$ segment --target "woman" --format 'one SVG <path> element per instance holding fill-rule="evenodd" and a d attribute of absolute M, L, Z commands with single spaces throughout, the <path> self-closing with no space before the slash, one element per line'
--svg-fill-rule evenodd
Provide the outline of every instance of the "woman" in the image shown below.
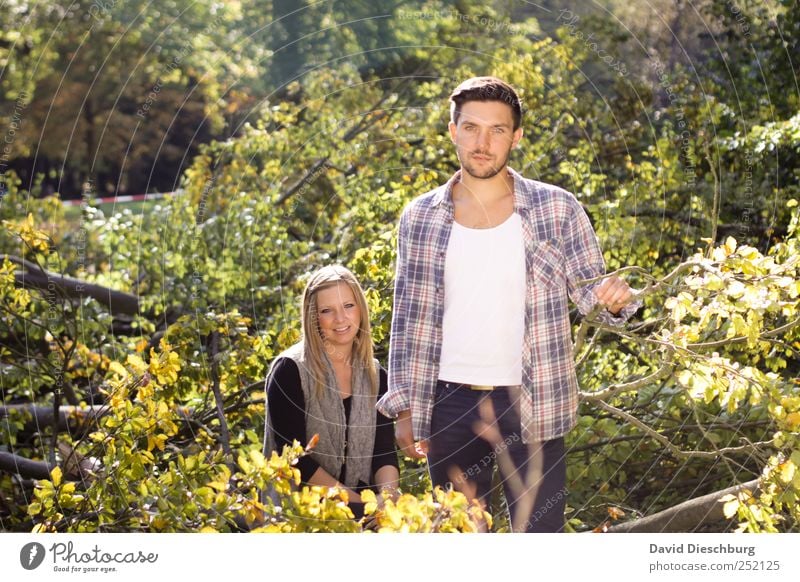
<path fill-rule="evenodd" d="M 311 276 L 302 298 L 302 340 L 280 354 L 272 364 L 267 381 L 267 424 L 265 436 L 265 452 L 278 451 L 295 440 L 305 446 L 314 434 L 319 434 L 319 441 L 309 454 L 301 458 L 297 464 L 303 483 L 347 489 L 354 514 L 360 516 L 362 508 L 359 492 L 366 488 L 396 490 L 399 474 L 392 421 L 376 411 L 375 403 L 387 390 L 386 373 L 374 358 L 368 310 L 363 290 L 352 272 L 341 266 L 335 265 L 321 268 Z"/>

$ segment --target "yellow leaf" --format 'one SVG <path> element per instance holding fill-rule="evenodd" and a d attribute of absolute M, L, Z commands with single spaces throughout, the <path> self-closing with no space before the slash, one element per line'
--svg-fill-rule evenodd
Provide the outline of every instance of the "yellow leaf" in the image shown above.
<path fill-rule="evenodd" d="M 366 489 L 360 493 L 361 500 L 364 504 L 364 511 L 365 515 L 370 515 L 374 513 L 377 509 L 377 499 L 375 494 L 372 490 Z"/>
<path fill-rule="evenodd" d="M 749 311 L 747 317 L 747 338 L 748 347 L 751 348 L 755 347 L 758 341 L 759 333 L 762 319 L 761 316 L 754 311 Z"/>
<path fill-rule="evenodd" d="M 723 511 L 725 517 L 729 519 L 736 515 L 739 505 L 739 500 L 735 496 L 728 494 L 719 500 L 724 502 Z"/>
<path fill-rule="evenodd" d="M 244 455 L 240 455 L 238 460 L 238 464 L 245 473 L 248 473 L 252 471 L 252 465 Z"/>
<path fill-rule="evenodd" d="M 110 372 L 113 372 L 123 377 L 128 377 L 128 371 L 123 365 L 116 361 L 112 361 L 109 365 L 108 368 Z"/>
<path fill-rule="evenodd" d="M 138 356 L 130 353 L 127 357 L 126 363 L 133 368 L 139 374 L 143 374 L 148 368 L 147 364 Z"/>
<path fill-rule="evenodd" d="M 155 444 L 157 448 L 161 451 L 165 451 L 165 443 L 167 439 L 167 436 L 163 434 L 159 434 L 154 437 Z"/>
<path fill-rule="evenodd" d="M 800 426 L 800 412 L 792 412 L 787 415 L 785 420 L 787 424 L 792 432 L 796 432 Z"/>
<path fill-rule="evenodd" d="M 179 356 L 171 351 L 169 345 L 162 341 L 161 347 L 162 349 L 162 354 L 156 354 L 155 350 L 151 348 L 151 356 L 149 370 L 151 374 L 157 378 L 158 382 L 163 385 L 167 385 L 176 381 L 181 367 Z"/>
<path fill-rule="evenodd" d="M 779 465 L 780 473 L 780 478 L 784 483 L 789 484 L 793 480 L 796 470 L 796 466 L 791 461 L 787 461 Z"/>
<path fill-rule="evenodd" d="M 62 471 L 60 467 L 55 467 L 51 472 L 51 480 L 54 486 L 57 487 L 59 486 L 62 480 Z"/>
<path fill-rule="evenodd" d="M 609 507 L 607 508 L 610 519 L 616 520 L 620 519 L 625 516 L 625 512 L 617 507 Z"/>

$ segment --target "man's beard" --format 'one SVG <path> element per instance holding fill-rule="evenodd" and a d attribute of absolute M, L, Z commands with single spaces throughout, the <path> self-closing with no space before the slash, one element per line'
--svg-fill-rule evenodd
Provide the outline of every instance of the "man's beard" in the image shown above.
<path fill-rule="evenodd" d="M 490 179 L 497 175 L 506 165 L 510 156 L 510 148 L 500 164 L 488 166 L 486 169 L 479 169 L 472 163 L 471 156 L 475 154 L 486 155 L 479 152 L 469 152 L 465 154 L 459 154 L 459 160 L 464 171 L 474 178 L 483 180 Z"/>

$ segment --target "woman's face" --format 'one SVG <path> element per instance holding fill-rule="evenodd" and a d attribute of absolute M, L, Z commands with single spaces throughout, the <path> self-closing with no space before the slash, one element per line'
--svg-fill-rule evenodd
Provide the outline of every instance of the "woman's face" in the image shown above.
<path fill-rule="evenodd" d="M 360 309 L 352 290 L 346 283 L 339 281 L 334 285 L 323 289 L 317 292 L 317 305 L 319 326 L 324 339 L 334 345 L 350 348 L 360 328 L 361 318 Z"/>

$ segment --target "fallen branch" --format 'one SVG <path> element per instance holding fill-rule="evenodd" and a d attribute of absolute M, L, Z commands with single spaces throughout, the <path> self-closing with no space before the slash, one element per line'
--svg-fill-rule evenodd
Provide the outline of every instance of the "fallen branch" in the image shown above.
<path fill-rule="evenodd" d="M 8 473 L 21 475 L 23 477 L 38 479 L 49 479 L 52 465 L 45 461 L 35 461 L 21 457 L 12 453 L 0 451 L 0 470 Z"/>
<path fill-rule="evenodd" d="M 123 314 L 134 315 L 139 314 L 139 300 L 137 296 L 103 286 L 44 270 L 28 261 L 9 255 L 0 255 L 0 259 L 7 259 L 27 268 L 27 272 L 15 272 L 15 280 L 18 286 L 49 292 L 58 291 L 68 298 L 92 298 L 108 308 L 114 314 Z"/>
<path fill-rule="evenodd" d="M 45 272 L 43 268 L 38 264 L 34 262 L 16 256 L 10 255 L 3 255 L 4 260 L 6 260 L 24 267 L 30 271 Z"/>
<path fill-rule="evenodd" d="M 29 404 L 0 405 L 0 421 L 15 415 L 31 415 L 25 419 L 24 430 L 33 430 L 37 431 L 47 426 L 52 426 L 54 417 L 54 408 L 50 406 L 42 406 Z M 106 405 L 94 405 L 86 407 L 70 406 L 64 405 L 59 407 L 57 430 L 61 431 L 73 429 L 90 422 L 94 422 L 104 415 L 110 408 Z"/>
<path fill-rule="evenodd" d="M 740 492 L 747 490 L 753 493 L 758 489 L 759 479 L 754 480 L 689 500 L 655 514 L 609 527 L 606 531 L 610 533 L 634 533 L 692 532 L 703 525 L 717 522 L 724 519 L 722 498 L 728 494 L 736 495 Z"/>

